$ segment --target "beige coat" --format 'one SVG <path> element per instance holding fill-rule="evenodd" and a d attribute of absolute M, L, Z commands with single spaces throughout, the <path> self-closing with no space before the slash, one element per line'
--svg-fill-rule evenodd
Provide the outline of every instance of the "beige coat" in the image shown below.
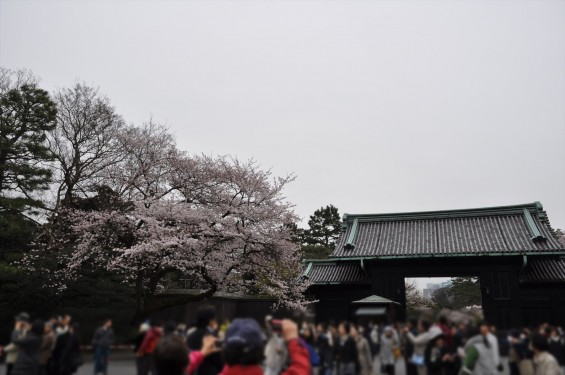
<path fill-rule="evenodd" d="M 372 356 L 369 344 L 366 338 L 360 335 L 358 335 L 355 340 L 357 349 L 360 366 L 361 368 L 360 375 L 370 375 L 372 372 Z"/>
<path fill-rule="evenodd" d="M 5 347 L 4 348 L 4 352 L 6 352 L 6 358 L 5 362 L 8 364 L 13 364 L 16 362 L 19 352 L 19 347 L 12 343 L 11 343 Z"/>
<path fill-rule="evenodd" d="M 535 355 L 534 359 L 535 371 L 535 375 L 564 375 L 556 360 L 550 353 L 546 352 L 542 352 Z"/>

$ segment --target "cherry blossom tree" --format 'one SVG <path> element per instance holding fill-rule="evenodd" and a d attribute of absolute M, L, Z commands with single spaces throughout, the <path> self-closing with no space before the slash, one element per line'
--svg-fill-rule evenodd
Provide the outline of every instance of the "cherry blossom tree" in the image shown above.
<path fill-rule="evenodd" d="M 39 269 L 37 264 L 49 254 L 53 259 L 51 263 L 51 279 L 64 288 L 65 283 L 78 277 L 84 269 L 107 269 L 123 276 L 124 281 L 135 286 L 138 314 L 198 299 L 208 298 L 218 291 L 256 293 L 272 296 L 287 307 L 299 308 L 305 305 L 303 293 L 308 285 L 301 278 L 300 250 L 292 241 L 288 224 L 298 220 L 283 195 L 283 189 L 294 177 L 274 178 L 270 172 L 262 170 L 253 161 L 243 162 L 233 158 L 190 155 L 177 149 L 172 136 L 162 127 L 151 122 L 140 128 L 131 127 L 119 138 L 128 156 L 107 168 L 103 180 L 106 197 L 85 207 L 61 210 L 59 219 L 64 229 L 29 255 L 26 261 L 29 268 Z M 190 279 L 201 292 L 196 295 L 186 295 L 169 298 L 161 297 L 165 281 L 175 275 Z"/>

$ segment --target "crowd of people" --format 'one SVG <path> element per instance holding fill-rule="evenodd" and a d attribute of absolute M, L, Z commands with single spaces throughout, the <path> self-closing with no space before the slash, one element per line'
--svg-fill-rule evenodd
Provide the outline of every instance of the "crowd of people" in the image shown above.
<path fill-rule="evenodd" d="M 71 315 L 55 316 L 46 321 L 37 319 L 32 321 L 26 312 L 18 314 L 15 318 L 15 325 L 11 335 L 11 342 L 4 347 L 0 347 L 0 353 L 5 353 L 6 375 L 69 375 L 74 373 L 84 362 L 80 347 L 81 347 L 79 325 L 72 323 Z"/>
<path fill-rule="evenodd" d="M 395 375 L 398 363 L 403 361 L 407 375 L 495 375 L 505 370 L 512 375 L 565 375 L 565 335 L 562 329 L 545 324 L 535 329 L 510 330 L 503 335 L 497 334 L 496 329 L 484 322 L 479 324 L 454 324 L 441 315 L 435 323 L 422 319 L 409 321 L 405 324 L 355 324 L 347 321 L 314 324 L 306 319 L 274 319 L 268 315 L 262 325 L 252 319 L 241 319 L 219 322 L 214 307 L 208 306 L 198 310 L 196 323 L 190 327 L 170 321 L 165 323 L 155 320 L 142 323 L 134 343 L 135 361 L 138 375 L 235 375 L 242 374 L 261 375 L 367 375 L 378 374 Z M 70 315 L 54 317 L 45 322 L 40 320 L 31 321 L 28 314 L 22 313 L 16 317 L 10 343 L 0 349 L 5 355 L 7 375 L 64 375 L 76 373 L 77 369 L 84 364 L 78 324 L 72 324 Z M 94 333 L 92 340 L 94 374 L 108 374 L 108 361 L 114 340 L 111 320 L 106 320 Z"/>

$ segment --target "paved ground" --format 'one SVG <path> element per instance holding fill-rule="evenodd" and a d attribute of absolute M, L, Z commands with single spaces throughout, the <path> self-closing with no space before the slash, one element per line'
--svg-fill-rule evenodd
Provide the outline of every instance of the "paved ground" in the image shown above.
<path fill-rule="evenodd" d="M 136 375 L 135 367 L 133 359 L 128 359 L 121 358 L 117 359 L 111 360 L 109 368 L 109 375 Z M 81 367 L 76 375 L 93 375 L 93 366 L 91 361 L 87 361 L 84 366 Z M 395 375 L 405 375 L 405 368 L 404 361 L 398 361 L 396 364 L 396 371 Z M 374 375 L 379 375 L 378 370 L 380 367 L 378 361 L 375 361 L 375 370 Z M 5 365 L 0 365 L 0 375 L 5 375 Z M 505 371 L 499 374 L 503 375 L 508 374 L 508 368 L 506 364 Z M 506 363 L 505 359 L 502 360 Z"/>
<path fill-rule="evenodd" d="M 116 360 L 111 360 L 109 367 L 108 375 L 136 375 L 135 367 L 133 359 L 118 359 Z M 93 375 L 93 365 L 91 361 L 87 361 L 84 366 L 81 367 L 76 375 Z M 396 375 L 405 375 L 404 364 L 402 361 L 398 361 L 396 368 Z M 5 375 L 5 366 L 0 364 L 0 375 Z M 376 371 L 374 375 L 379 375 Z"/>

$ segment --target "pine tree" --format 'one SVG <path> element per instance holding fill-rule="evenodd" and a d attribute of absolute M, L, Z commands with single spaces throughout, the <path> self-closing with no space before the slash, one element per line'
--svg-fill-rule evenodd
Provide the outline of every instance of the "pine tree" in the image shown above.
<path fill-rule="evenodd" d="M 325 259 L 331 254 L 335 247 L 336 242 L 339 237 L 341 229 L 341 222 L 337 208 L 332 205 L 328 205 L 317 210 L 310 217 L 308 222 L 309 228 L 305 229 L 295 228 L 295 237 L 302 246 L 302 250 L 303 258 L 308 259 Z"/>
<path fill-rule="evenodd" d="M 333 250 L 340 233 L 341 223 L 338 211 L 338 209 L 332 205 L 328 205 L 317 210 L 310 217 L 308 223 L 309 227 L 306 231 L 305 238 L 305 242 L 310 245 L 320 245 Z"/>
<path fill-rule="evenodd" d="M 43 206 L 43 202 L 34 196 L 35 192 L 47 189 L 51 178 L 51 171 L 44 163 L 53 158 L 46 144 L 46 133 L 55 127 L 56 106 L 46 91 L 39 88 L 34 84 L 25 84 L 0 93 L 0 212 L 4 214 L 18 212 Z"/>
<path fill-rule="evenodd" d="M 480 287 L 478 278 L 470 277 L 454 277 L 450 279 L 452 283 L 450 288 L 451 288 L 453 296 L 453 301 L 456 308 L 460 309 L 466 307 L 478 305 L 482 305 L 482 300 Z"/>

